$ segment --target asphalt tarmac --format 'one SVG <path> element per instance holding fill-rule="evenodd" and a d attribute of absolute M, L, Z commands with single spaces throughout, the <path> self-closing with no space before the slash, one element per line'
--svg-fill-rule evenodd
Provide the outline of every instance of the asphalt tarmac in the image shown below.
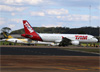
<path fill-rule="evenodd" d="M 50 47 L 43 46 L 39 47 L 41 46 L 1 46 L 0 49 L 0 59 L 1 57 L 0 62 L 1 62 L 0 65 L 0 72 L 100 72 L 100 69 L 99 54 L 90 53 L 75 51 L 66 50 L 62 49 L 64 47 L 52 47 L 48 46 Z M 72 47 L 67 47 L 70 48 L 74 48 Z M 79 48 L 83 48 L 85 47 L 81 47 Z M 75 47 L 78 48 L 80 47 Z"/>
<path fill-rule="evenodd" d="M 41 48 L 43 47 L 39 48 L 36 48 L 34 47 L 35 48 L 31 47 L 27 48 L 29 47 L 2 47 L 0 48 L 1 52 L 0 54 L 3 55 L 35 55 L 48 56 L 99 56 L 99 54 L 89 53 L 84 52 L 72 51 L 68 50 L 64 50 L 60 48 Z"/>

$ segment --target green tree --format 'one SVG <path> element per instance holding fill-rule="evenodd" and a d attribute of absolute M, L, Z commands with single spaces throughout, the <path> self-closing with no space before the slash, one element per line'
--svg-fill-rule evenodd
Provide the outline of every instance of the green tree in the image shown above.
<path fill-rule="evenodd" d="M 79 34 L 87 34 L 83 31 L 79 31 L 78 35 Z"/>
<path fill-rule="evenodd" d="M 12 29 L 8 27 L 4 27 L 0 30 L 3 32 L 5 32 L 9 33 L 11 30 Z"/>

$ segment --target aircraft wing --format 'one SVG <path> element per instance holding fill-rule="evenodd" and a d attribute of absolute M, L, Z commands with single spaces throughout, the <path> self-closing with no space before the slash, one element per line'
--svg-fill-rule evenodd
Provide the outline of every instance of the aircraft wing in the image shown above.
<path fill-rule="evenodd" d="M 63 37 L 62 40 L 59 45 L 65 46 L 72 45 L 79 45 L 79 41 L 70 39 L 65 37 Z"/>
<path fill-rule="evenodd" d="M 71 40 L 65 37 L 62 37 L 62 41 L 60 42 L 59 46 L 67 46 L 71 44 Z"/>

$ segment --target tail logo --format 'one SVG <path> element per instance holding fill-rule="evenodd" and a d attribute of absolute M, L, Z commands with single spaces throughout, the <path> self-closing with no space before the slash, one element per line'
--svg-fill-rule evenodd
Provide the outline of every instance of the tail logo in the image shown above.
<path fill-rule="evenodd" d="M 25 25 L 30 32 L 30 33 L 34 32 L 34 31 L 28 23 L 27 21 L 24 25 Z"/>

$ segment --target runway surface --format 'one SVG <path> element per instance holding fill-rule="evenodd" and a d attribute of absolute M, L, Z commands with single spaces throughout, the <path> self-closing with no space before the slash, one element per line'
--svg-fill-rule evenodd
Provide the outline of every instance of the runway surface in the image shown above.
<path fill-rule="evenodd" d="M 35 47 L 29 46 L 2 46 L 0 49 L 1 54 L 0 56 L 1 60 L 0 58 L 1 65 L 0 66 L 1 70 L 0 71 L 3 72 L 100 72 L 99 59 L 99 54 L 88 53 L 75 51 L 65 50 L 61 48 L 63 47 L 46 47 L 46 46 L 44 47 L 40 46 L 42 47 L 33 46 Z"/>
<path fill-rule="evenodd" d="M 97 56 L 42 56 L 26 55 L 1 55 L 1 59 L 0 60 L 1 64 L 0 69 L 1 67 L 1 72 L 98 72 L 100 71 L 99 62 L 99 57 Z"/>
<path fill-rule="evenodd" d="M 36 48 L 28 47 L 30 48 L 26 47 L 2 47 L 0 48 L 1 52 L 0 54 L 3 55 L 39 55 L 52 56 L 99 56 L 99 54 L 88 53 L 75 51 L 65 50 L 64 50 L 60 48 Z"/>

